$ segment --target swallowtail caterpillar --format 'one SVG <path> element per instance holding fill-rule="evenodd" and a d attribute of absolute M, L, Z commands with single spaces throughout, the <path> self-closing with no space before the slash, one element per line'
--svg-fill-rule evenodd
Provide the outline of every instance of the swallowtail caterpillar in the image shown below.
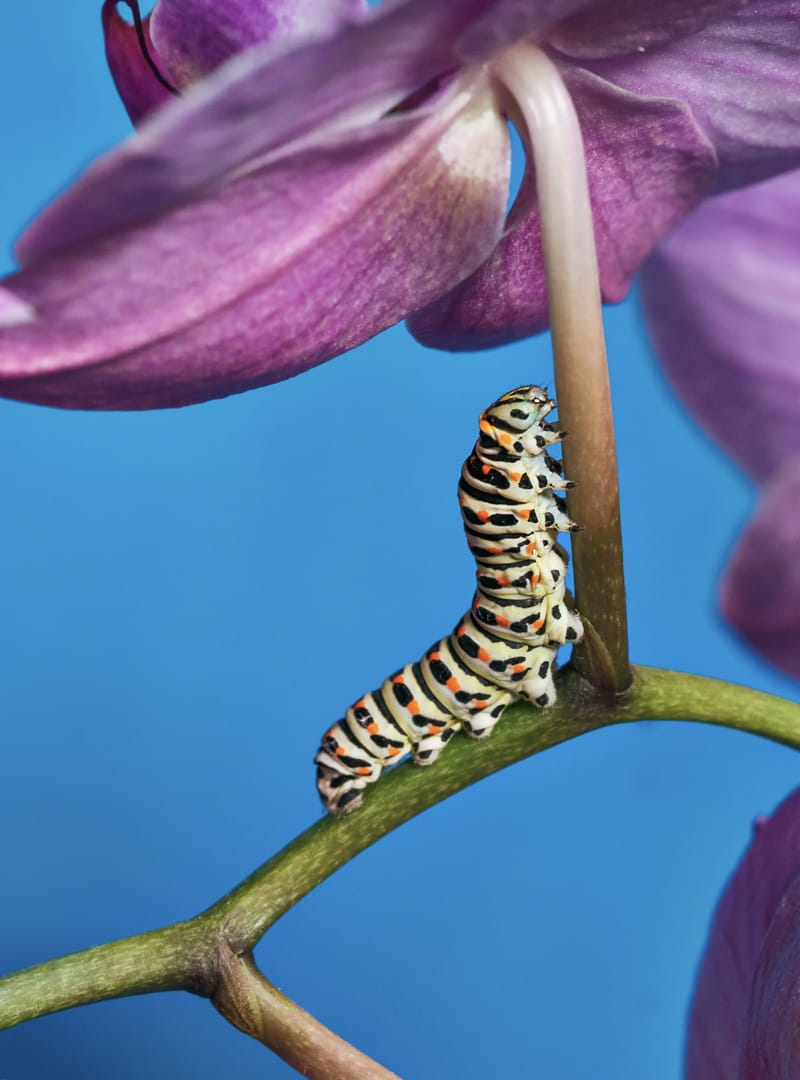
<path fill-rule="evenodd" d="M 555 702 L 554 667 L 559 645 L 579 641 L 584 631 L 578 613 L 569 607 L 565 596 L 567 555 L 557 542 L 557 533 L 577 530 L 557 492 L 575 485 L 563 478 L 560 464 L 547 451 L 567 434 L 545 420 L 556 404 L 541 387 L 525 386 L 505 394 L 481 413 L 479 438 L 461 470 L 459 498 L 468 544 L 477 564 L 477 587 L 470 610 L 459 621 L 451 634 L 429 648 L 420 659 L 393 673 L 380 688 L 359 699 L 325 734 L 316 757 L 318 791 L 327 810 L 334 814 L 348 813 L 362 803 L 364 787 L 378 780 L 384 768 L 410 754 L 417 765 L 431 765 L 459 728 L 475 739 L 488 738 L 507 706 L 522 697 L 543 708 Z"/>

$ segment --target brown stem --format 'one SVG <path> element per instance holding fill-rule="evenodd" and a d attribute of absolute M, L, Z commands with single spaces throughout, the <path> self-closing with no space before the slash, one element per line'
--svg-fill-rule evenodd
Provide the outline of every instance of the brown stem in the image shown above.
<path fill-rule="evenodd" d="M 577 608 L 593 629 L 584 648 L 576 650 L 575 667 L 597 687 L 618 693 L 630 685 L 617 466 L 596 251 L 582 138 L 573 103 L 555 64 L 539 48 L 526 43 L 508 50 L 493 65 L 494 74 L 512 94 L 535 164 L 560 423 L 570 433 L 563 450 L 566 474 L 579 484 L 568 496 L 570 515 L 584 527 L 572 542 Z"/>
<path fill-rule="evenodd" d="M 238 955 L 224 942 L 219 949 L 219 985 L 211 1001 L 224 1018 L 240 1030 L 268 1047 L 304 1076 L 316 1080 L 401 1080 L 397 1075 L 389 1071 L 341 1039 L 280 992 L 259 971 L 251 954 Z"/>

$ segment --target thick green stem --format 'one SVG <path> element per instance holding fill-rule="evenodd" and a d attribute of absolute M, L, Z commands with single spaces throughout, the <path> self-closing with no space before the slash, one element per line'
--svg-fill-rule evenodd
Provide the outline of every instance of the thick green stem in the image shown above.
<path fill-rule="evenodd" d="M 77 1006 L 128 995 L 180 989 L 208 996 L 216 984 L 216 957 L 209 945 L 207 928 L 197 919 L 75 953 L 25 969 L 0 979 L 0 1030 L 34 1018 Z"/>
<path fill-rule="evenodd" d="M 630 682 L 616 453 L 596 251 L 582 136 L 573 103 L 555 64 L 536 46 L 526 43 L 509 49 L 492 64 L 495 76 L 513 95 L 513 108 L 534 161 L 555 368 L 559 422 L 570 434 L 563 447 L 565 474 L 579 484 L 568 496 L 569 513 L 584 529 L 572 538 L 577 607 L 592 629 L 583 648 L 576 651 L 575 664 L 593 684 L 611 691 L 623 691 Z"/>
<path fill-rule="evenodd" d="M 211 996 L 219 986 L 219 955 L 223 946 L 239 956 L 249 953 L 267 929 L 303 896 L 361 851 L 410 818 L 465 787 L 521 759 L 586 732 L 610 725 L 640 720 L 678 719 L 723 725 L 758 734 L 800 750 L 800 705 L 718 680 L 647 668 L 635 668 L 632 686 L 615 700 L 598 693 L 576 673 L 564 670 L 559 681 L 559 701 L 552 709 L 540 710 L 521 703 L 511 707 L 490 740 L 479 744 L 458 736 L 435 766 L 425 770 L 406 764 L 393 771 L 370 791 L 365 806 L 346 818 L 326 818 L 313 825 L 206 912 L 191 921 L 79 953 L 13 974 L 0 980 L 0 1029 L 72 1006 L 132 994 L 180 988 Z"/>

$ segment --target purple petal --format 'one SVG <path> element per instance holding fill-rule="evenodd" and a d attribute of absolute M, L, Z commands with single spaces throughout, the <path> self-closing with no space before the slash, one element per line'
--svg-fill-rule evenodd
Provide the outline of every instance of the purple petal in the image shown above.
<path fill-rule="evenodd" d="M 767 660 L 792 676 L 800 679 L 800 511 L 800 454 L 789 460 L 762 493 L 757 511 L 740 537 L 722 582 L 720 601 L 723 613 L 732 626 Z"/>
<path fill-rule="evenodd" d="M 639 98 L 618 89 L 583 71 L 566 69 L 565 76 L 579 112 L 585 143 L 602 289 L 605 300 L 621 300 L 642 260 L 672 227 L 699 201 L 714 181 L 715 155 L 681 102 Z M 447 296 L 410 318 L 409 329 L 425 344 L 451 349 L 481 348 L 528 336 L 546 327 L 548 318 L 538 210 L 534 208 L 518 225 L 511 216 L 510 231 L 484 266 Z M 533 194 L 533 179 L 529 174 L 524 181 L 519 202 L 526 205 Z"/>
<path fill-rule="evenodd" d="M 31 306 L 4 288 L 0 286 L 0 329 L 31 322 L 35 317 L 35 311 Z"/>
<path fill-rule="evenodd" d="M 7 289 L 36 308 L 37 322 L 0 333 L 0 375 L 5 396 L 74 407 L 139 408 L 181 404 L 222 395 L 285 378 L 357 344 L 447 288 L 487 256 L 502 229 L 508 180 L 508 135 L 492 96 L 474 77 L 455 82 L 426 116 L 391 116 L 348 142 L 333 138 L 229 183 L 220 191 L 141 228 L 87 245 L 70 255 L 59 256 L 6 280 Z"/>
<path fill-rule="evenodd" d="M 709 201 L 651 257 L 643 273 L 642 290 L 647 318 L 662 363 L 677 392 L 714 439 L 760 484 L 769 479 L 787 458 L 800 453 L 800 171 L 742 191 L 730 193 Z"/>
<path fill-rule="evenodd" d="M 570 57 L 579 58 L 601 58 L 645 51 L 700 30 L 719 17 L 742 6 L 742 0 L 695 0 L 692 4 L 685 0 L 604 0 L 563 20 L 548 37 L 548 43 Z"/>
<path fill-rule="evenodd" d="M 757 1004 L 783 957 L 774 947 L 784 939 L 785 925 L 772 920 L 790 915 L 796 934 L 798 925 L 798 876 L 800 872 L 800 791 L 794 792 L 770 818 L 757 822 L 755 837 L 723 894 L 715 914 L 707 947 L 698 976 L 691 1013 L 687 1049 L 687 1080 L 737 1080 L 751 999 Z M 793 1072 L 744 1072 L 740 1080 L 789 1080 L 800 1073 L 796 1056 Z M 782 1011 L 771 1018 L 773 1034 L 783 1026 L 784 1036 L 797 1029 L 797 1017 Z M 798 968 L 795 959 L 792 966 L 796 985 Z M 763 1015 L 753 1017 L 759 1030 Z M 773 938 L 771 924 L 777 929 Z"/>
<path fill-rule="evenodd" d="M 270 44 L 247 51 L 189 90 L 183 99 L 164 108 L 131 139 L 95 163 L 71 189 L 47 208 L 18 242 L 17 256 L 24 265 L 77 244 L 152 218 L 224 181 L 229 175 L 253 168 L 267 156 L 285 152 L 287 145 L 371 123 L 426 83 L 459 67 L 466 49 L 485 55 L 519 34 L 545 32 L 556 19 L 582 5 L 582 0 L 449 0 L 444 4 L 426 0 L 408 0 L 404 3 L 384 3 L 358 23 L 342 27 L 336 35 L 283 54 Z"/>
<path fill-rule="evenodd" d="M 800 874 L 797 874 L 784 894 L 766 935 L 753 982 L 744 1047 L 738 1074 L 739 1080 L 795 1080 L 800 1074 L 800 1016 L 797 1011 L 800 998 Z"/>
<path fill-rule="evenodd" d="M 114 83 L 132 122 L 136 124 L 157 107 L 172 97 L 169 90 L 159 82 L 145 60 L 134 27 L 123 19 L 117 9 L 117 0 L 105 0 L 102 10 L 102 19 L 107 59 Z M 150 15 L 143 20 L 144 33 L 151 55 L 157 63 L 158 58 L 150 36 Z M 167 74 L 166 68 L 162 68 L 162 74 Z"/>
<path fill-rule="evenodd" d="M 741 6 L 734 14 L 716 20 L 698 32 L 657 49 L 586 65 L 605 78 L 637 94 L 673 97 L 687 101 L 699 124 L 717 149 L 720 163 L 719 186 L 721 190 L 750 183 L 800 165 L 800 0 L 761 0 Z"/>
<path fill-rule="evenodd" d="M 760 654 L 790 674 L 800 677 L 800 572 L 797 556 L 800 539 L 800 172 L 710 200 L 649 261 L 641 283 L 646 314 L 659 355 L 676 390 L 709 432 L 765 489 L 757 514 L 741 538 L 724 579 L 720 603 L 727 618 Z"/>
<path fill-rule="evenodd" d="M 347 21 L 359 18 L 367 8 L 364 0 L 158 0 L 152 15 L 152 34 L 159 54 L 166 59 L 170 72 L 185 85 L 207 74 L 238 53 L 260 43 L 285 46 L 307 38 L 326 36 Z"/>

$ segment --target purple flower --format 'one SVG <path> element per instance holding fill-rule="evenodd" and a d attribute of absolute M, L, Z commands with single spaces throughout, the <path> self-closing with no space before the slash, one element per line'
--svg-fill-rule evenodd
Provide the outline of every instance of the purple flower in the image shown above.
<path fill-rule="evenodd" d="M 691 1012 L 687 1050 L 687 1080 L 793 1080 L 800 1075 L 800 1019 L 797 1014 L 800 997 L 800 789 L 780 806 L 771 818 L 757 821 L 753 841 L 725 890 L 715 914 L 706 952 L 700 969 Z"/>
<path fill-rule="evenodd" d="M 499 92 L 504 49 L 526 39 L 543 43 L 562 68 L 584 129 L 603 292 L 610 301 L 622 298 L 641 260 L 704 196 L 800 165 L 800 0 L 399 0 L 369 11 L 349 0 L 159 0 L 146 28 L 152 67 L 109 1 L 104 8 L 109 60 L 132 117 L 144 120 L 135 137 L 98 161 L 28 229 L 17 248 L 22 270 L 4 281 L 0 298 L 0 379 L 6 396 L 72 407 L 139 408 L 185 404 L 280 380 L 342 352 L 405 316 L 421 341 L 449 348 L 475 348 L 531 334 L 547 323 L 538 215 L 530 175 L 507 223 L 509 145 L 505 114 L 516 106 Z"/>
<path fill-rule="evenodd" d="M 645 307 L 658 350 L 676 389 L 710 433 L 750 475 L 761 490 L 756 513 L 739 538 L 722 583 L 721 602 L 724 615 L 758 652 L 788 673 L 800 678 L 800 171 L 707 202 L 651 259 L 642 278 Z"/>

